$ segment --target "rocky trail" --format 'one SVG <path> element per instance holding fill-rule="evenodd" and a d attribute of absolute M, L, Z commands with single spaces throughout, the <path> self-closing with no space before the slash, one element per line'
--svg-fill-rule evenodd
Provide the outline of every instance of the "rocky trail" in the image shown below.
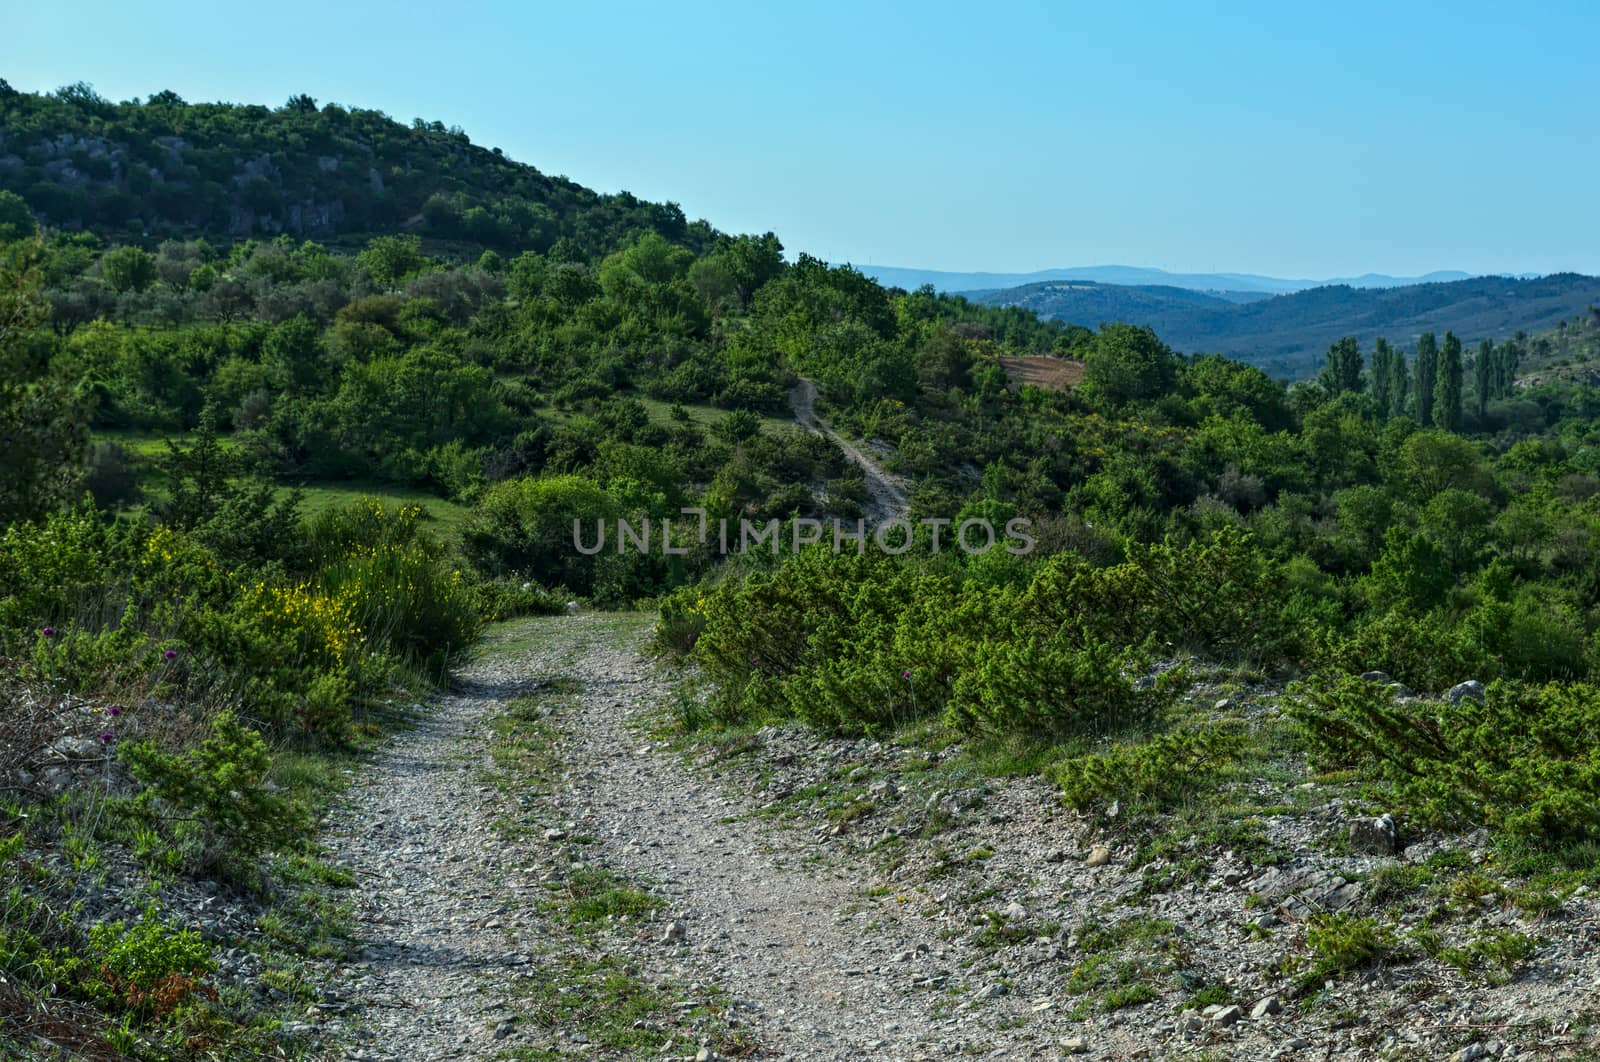
<path fill-rule="evenodd" d="M 329 831 L 329 844 L 358 877 L 362 952 L 332 996 L 362 1016 L 349 1022 L 353 1058 L 479 1058 L 522 1046 L 522 1007 L 513 981 L 535 970 L 548 931 L 534 908 L 542 888 L 567 867 L 601 865 L 647 887 L 666 904 L 640 931 L 605 944 L 655 977 L 717 987 L 736 1023 L 749 1028 L 762 1058 L 938 1058 L 965 1041 L 973 1017 L 948 1015 L 949 1001 L 939 990 L 951 973 L 932 970 L 946 950 L 910 907 L 889 911 L 863 903 L 872 876 L 817 857 L 808 840 L 751 815 L 750 797 L 685 766 L 681 753 L 649 735 L 671 686 L 639 651 L 640 619 L 588 615 L 527 623 L 523 635 L 496 643 L 460 674 L 460 691 L 385 748 Z M 489 722 L 511 699 L 548 685 L 575 691 L 558 721 L 560 770 L 532 803 L 538 824 L 527 849 L 502 844 L 493 824 L 500 798 L 480 778 L 488 762 Z M 924 969 L 920 991 L 902 992 L 898 973 Z M 582 1050 L 556 1029 L 548 1048 Z M 1005 1007 L 977 1025 L 1006 1024 Z"/>
<path fill-rule="evenodd" d="M 869 526 L 875 526 L 905 516 L 909 511 L 910 503 L 902 485 L 862 449 L 845 440 L 815 415 L 816 385 L 812 380 L 802 378 L 790 394 L 790 403 L 796 422 L 811 432 L 822 435 L 839 447 L 851 462 L 861 469 L 868 496 L 864 514 Z"/>
<path fill-rule="evenodd" d="M 1320 849 L 1316 837 L 1342 831 L 1349 815 L 1336 798 L 1267 821 L 1265 835 L 1293 856 L 1265 868 L 1229 850 L 1179 884 L 1150 889 L 1151 871 L 1130 865 L 1131 842 L 1069 810 L 1042 781 L 983 777 L 951 749 L 935 752 L 874 742 L 823 739 L 789 726 L 685 746 L 662 731 L 679 689 L 642 651 L 649 617 L 587 614 L 519 621 L 500 627 L 439 708 L 387 743 L 327 829 L 329 849 L 357 875 L 359 947 L 323 990 L 321 1029 L 348 1059 L 609 1057 L 881 1059 L 1095 1057 L 1353 1058 L 1554 1055 L 1584 1039 L 1600 976 L 1594 899 L 1581 892 L 1538 918 L 1490 904 L 1446 935 L 1524 930 L 1539 943 L 1526 968 L 1496 984 L 1381 964 L 1335 979 L 1310 1007 L 1291 990 L 1282 957 L 1302 953 L 1305 921 L 1321 910 L 1361 911 L 1382 868 L 1419 864 L 1412 857 Z M 551 899 L 574 895 L 597 873 L 652 898 L 576 932 Z M 586 1003 L 598 972 L 629 978 L 658 1001 L 608 1028 L 629 1001 Z M 519 726 L 542 767 L 496 782 L 496 743 Z M 1470 839 L 1432 839 L 1413 856 L 1456 850 L 1479 859 Z M 616 1039 L 650 1032 L 648 1049 Z"/>

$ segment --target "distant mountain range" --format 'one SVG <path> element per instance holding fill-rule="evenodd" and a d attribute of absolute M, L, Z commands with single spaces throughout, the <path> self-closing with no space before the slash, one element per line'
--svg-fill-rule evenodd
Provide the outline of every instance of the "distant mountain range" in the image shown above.
<path fill-rule="evenodd" d="M 1048 317 L 1092 327 L 1114 320 L 1150 326 L 1171 346 L 1186 353 L 1221 353 L 1256 364 L 1274 375 L 1293 378 L 1311 376 L 1321 367 L 1328 346 L 1342 336 L 1355 335 L 1366 349 L 1380 335 L 1399 347 L 1411 349 L 1420 333 L 1453 331 L 1467 344 L 1551 328 L 1600 304 L 1600 278 L 1568 273 L 1533 278 L 1481 277 L 1442 282 L 1364 288 L 1349 284 L 1316 287 L 1286 294 L 1253 296 L 1247 300 L 1168 285 L 1137 285 L 1052 281 L 1005 289 L 966 291 L 967 297 L 985 304 L 1022 306 Z"/>
<path fill-rule="evenodd" d="M 1230 301 L 1242 302 L 1266 296 L 1331 285 L 1345 285 L 1355 288 L 1384 288 L 1469 279 L 1471 274 L 1459 271 L 1439 271 L 1416 277 L 1395 277 L 1371 272 L 1357 277 L 1318 280 L 1292 279 L 1240 273 L 1171 273 L 1160 269 L 1113 265 L 1049 269 L 1030 273 L 949 272 L 886 266 L 863 265 L 855 268 L 887 285 L 913 290 L 929 283 L 938 291 L 964 292 L 1012 288 L 1052 281 L 1079 281 L 1130 286 L 1158 286 L 1214 293 Z"/>

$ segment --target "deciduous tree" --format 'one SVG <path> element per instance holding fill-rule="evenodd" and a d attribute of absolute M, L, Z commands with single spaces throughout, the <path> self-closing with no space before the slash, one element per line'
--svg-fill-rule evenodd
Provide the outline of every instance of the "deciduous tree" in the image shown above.
<path fill-rule="evenodd" d="M 107 283 L 118 293 L 143 290 L 157 279 L 156 257 L 136 246 L 122 246 L 108 252 L 101 259 L 102 273 Z"/>

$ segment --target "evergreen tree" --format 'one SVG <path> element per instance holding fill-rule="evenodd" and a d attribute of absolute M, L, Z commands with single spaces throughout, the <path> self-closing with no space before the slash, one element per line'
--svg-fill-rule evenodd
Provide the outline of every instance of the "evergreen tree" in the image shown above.
<path fill-rule="evenodd" d="M 1323 375 L 1323 384 L 1330 394 L 1336 395 L 1360 390 L 1363 363 L 1357 340 L 1353 337 L 1344 337 L 1335 342 L 1328 350 Z"/>
<path fill-rule="evenodd" d="M 167 454 L 157 459 L 158 465 L 171 482 L 171 496 L 163 507 L 162 515 L 168 523 L 185 530 L 192 530 L 213 513 L 230 477 L 238 471 L 234 457 L 222 444 L 218 428 L 223 415 L 216 402 L 208 402 L 202 411 L 191 442 L 182 447 L 173 439 L 166 439 Z"/>
<path fill-rule="evenodd" d="M 1391 362 L 1394 355 L 1385 338 L 1380 337 L 1376 340 L 1372 358 L 1372 364 L 1369 376 L 1370 389 L 1380 417 L 1386 418 L 1390 411 L 1393 368 Z"/>
<path fill-rule="evenodd" d="M 1417 421 L 1423 428 L 1432 427 L 1434 423 L 1434 394 L 1438 368 L 1438 350 L 1434 333 L 1428 331 L 1419 337 L 1414 371 Z"/>
<path fill-rule="evenodd" d="M 1476 408 L 1477 416 L 1481 420 L 1485 417 L 1487 404 L 1496 382 L 1495 365 L 1495 352 L 1493 342 L 1485 339 L 1480 345 L 1474 357 L 1473 366 Z"/>
<path fill-rule="evenodd" d="M 1438 426 L 1448 431 L 1458 431 L 1461 424 L 1463 380 L 1462 344 L 1457 336 L 1447 331 L 1442 344 L 1438 367 L 1433 419 Z"/>

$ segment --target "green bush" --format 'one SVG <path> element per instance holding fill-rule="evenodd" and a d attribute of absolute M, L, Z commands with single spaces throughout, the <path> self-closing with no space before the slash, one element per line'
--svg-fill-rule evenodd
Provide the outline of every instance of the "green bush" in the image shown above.
<path fill-rule="evenodd" d="M 1159 810 L 1212 787 L 1232 768 L 1243 748 L 1243 736 L 1233 729 L 1211 728 L 1195 731 L 1169 731 L 1141 740 L 1114 744 L 1107 751 L 1064 759 L 1051 770 L 1068 804 L 1081 810 L 1116 800 L 1133 809 Z"/>
<path fill-rule="evenodd" d="M 88 956 L 97 969 L 98 980 L 117 997 L 122 1007 L 144 1016 L 162 1016 L 181 1003 L 186 997 L 198 994 L 214 999 L 217 993 L 199 980 L 216 967 L 210 948 L 197 931 L 167 925 L 158 918 L 153 902 L 146 910 L 140 922 L 130 927 L 121 921 L 91 925 L 88 935 Z"/>
<path fill-rule="evenodd" d="M 581 520 L 586 542 L 594 542 L 596 521 L 611 521 L 622 514 L 616 499 L 596 483 L 577 475 L 502 481 L 490 487 L 479 500 L 464 538 L 469 555 L 480 569 L 488 573 L 526 572 L 545 585 L 565 586 L 585 595 L 592 589 L 594 558 L 580 554 L 573 546 L 573 522 Z M 616 548 L 608 537 L 607 545 Z"/>
<path fill-rule="evenodd" d="M 652 630 L 652 646 L 656 652 L 680 656 L 685 655 L 693 650 L 706 625 L 704 595 L 693 587 L 664 596 L 658 603 L 658 619 Z"/>
<path fill-rule="evenodd" d="M 1043 741 L 1116 732 L 1150 725 L 1167 702 L 1172 679 L 1141 689 L 1132 679 L 1149 659 L 1139 648 L 1117 648 L 1095 632 L 1108 614 L 1091 608 L 1085 582 L 1059 564 L 1040 568 L 1031 583 L 1007 579 L 992 583 L 958 582 L 946 565 L 812 549 L 786 559 L 773 570 L 707 587 L 680 591 L 663 599 L 656 637 L 658 648 L 689 653 L 720 692 L 719 717 L 744 718 L 772 715 L 797 718 L 825 730 L 849 732 L 890 728 L 921 717 L 940 716 L 960 732 Z M 1051 593 L 1064 579 L 1073 584 L 1067 594 Z"/>
<path fill-rule="evenodd" d="M 565 608 L 566 596 L 548 590 L 531 581 L 519 579 L 514 576 L 473 582 L 471 588 L 477 612 L 486 619 L 497 621 L 524 616 L 558 614 Z"/>
<path fill-rule="evenodd" d="M 1230 526 L 1196 542 L 1129 546 L 1126 562 L 1097 569 L 1071 553 L 1049 558 L 1040 565 L 1022 602 L 1023 621 L 1047 633 L 1073 623 L 1114 644 L 1139 646 L 1148 640 L 1226 660 L 1245 658 L 1268 663 L 1292 662 L 1302 654 L 1297 632 L 1286 615 L 1281 568 L 1256 547 L 1248 534 Z"/>
<path fill-rule="evenodd" d="M 404 547 L 416 542 L 423 534 L 421 506 L 387 503 L 381 498 L 368 495 L 345 504 L 322 510 L 306 520 L 304 530 L 305 550 L 315 567 L 338 560 L 354 551 L 389 546 Z"/>
<path fill-rule="evenodd" d="M 373 647 L 387 648 L 399 655 L 436 664 L 448 661 L 475 641 L 482 622 L 477 602 L 461 570 L 448 565 L 437 549 L 417 542 L 405 546 L 389 545 L 367 547 L 325 564 L 316 575 L 320 593 L 346 606 L 355 625 Z"/>
<path fill-rule="evenodd" d="M 1324 982 L 1378 962 L 1391 953 L 1394 945 L 1392 934 L 1371 918 L 1342 913 L 1313 915 L 1307 922 L 1306 941 L 1311 957 L 1310 967 L 1296 983 L 1300 991 L 1305 992 L 1319 988 Z"/>
<path fill-rule="evenodd" d="M 64 628 L 111 608 L 113 617 L 120 616 L 124 602 L 106 599 L 127 595 L 126 577 L 117 581 L 115 572 L 130 568 L 141 534 L 129 520 L 108 525 L 91 507 L 56 512 L 40 522 L 9 524 L 0 536 L 0 653 L 20 657 L 32 649 L 36 634 L 44 627 Z M 122 594 L 108 594 L 108 583 Z"/>
<path fill-rule="evenodd" d="M 231 711 L 223 711 L 211 720 L 210 731 L 194 748 L 178 751 L 166 750 L 148 741 L 125 744 L 119 754 L 136 778 L 146 786 L 138 799 L 146 813 L 158 821 L 168 820 L 188 844 L 195 869 L 239 873 L 267 852 L 297 843 L 312 825 L 304 808 L 269 789 L 266 779 L 272 761 L 260 733 L 242 726 Z"/>
<path fill-rule="evenodd" d="M 1312 760 L 1325 767 L 1355 767 L 1390 785 L 1404 813 L 1420 822 L 1457 829 L 1486 824 L 1502 836 L 1538 846 L 1558 849 L 1600 842 L 1600 743 L 1600 689 L 1584 684 L 1534 686 L 1504 681 L 1491 684 L 1484 702 L 1465 697 L 1456 705 L 1439 702 L 1397 703 L 1385 688 L 1344 676 L 1336 680 L 1312 679 L 1299 686 L 1292 713 L 1301 725 Z"/>
<path fill-rule="evenodd" d="M 1442 691 L 1472 676 L 1485 680 L 1497 677 L 1500 672 L 1479 638 L 1443 610 L 1417 615 L 1397 610 L 1365 618 L 1329 652 L 1332 662 L 1345 670 L 1356 672 L 1378 669 L 1420 691 Z"/>
<path fill-rule="evenodd" d="M 352 704 L 390 680 L 393 660 L 440 666 L 473 642 L 488 609 L 538 609 L 549 603 L 505 589 L 488 602 L 472 578 L 448 561 L 444 551 L 418 524 L 420 509 L 365 500 L 313 519 L 303 555 L 314 566 L 306 576 L 290 576 L 278 565 L 250 565 L 231 570 L 194 534 L 124 519 L 108 525 L 87 510 L 59 514 L 39 524 L 13 526 L 0 539 L 0 646 L 10 655 L 28 657 L 38 675 L 74 690 L 129 698 L 152 694 L 195 705 L 238 705 L 251 723 L 279 735 L 342 742 L 348 737 Z"/>
<path fill-rule="evenodd" d="M 1527 960 L 1537 949 L 1537 941 L 1523 933 L 1503 929 L 1487 931 L 1463 947 L 1443 947 L 1438 950 L 1438 958 L 1461 974 L 1490 985 L 1504 985 L 1514 980 Z"/>
<path fill-rule="evenodd" d="M 531 477 L 495 483 L 483 492 L 462 535 L 465 555 L 480 572 L 492 577 L 509 577 L 514 573 L 545 586 L 563 589 L 606 605 L 625 606 L 687 582 L 691 571 L 705 570 L 705 550 L 696 546 L 685 521 L 667 501 L 666 489 L 675 489 L 675 473 L 656 452 L 643 447 L 611 444 L 600 447 L 599 460 L 611 459 L 614 474 L 603 483 L 578 475 Z M 643 552 L 620 548 L 617 519 L 624 519 L 635 534 L 649 533 L 650 548 Z M 674 548 L 691 548 L 693 555 L 666 555 L 659 545 L 663 518 L 674 520 Z M 574 537 L 576 526 L 589 553 L 580 552 Z"/>
<path fill-rule="evenodd" d="M 1126 563 L 1097 569 L 1073 554 L 982 569 L 981 577 L 947 557 L 935 561 L 807 550 L 742 580 L 670 594 L 662 602 L 656 644 L 672 651 L 689 652 L 720 691 L 726 716 L 745 717 L 767 713 L 795 717 L 829 730 L 869 730 L 941 713 L 960 731 L 1047 741 L 1147 727 L 1154 722 L 1177 675 L 1146 689 L 1133 682 L 1160 638 L 1189 648 L 1283 660 L 1300 651 L 1286 629 L 1270 562 L 1240 533 L 1222 532 L 1203 543 L 1136 548 Z"/>
<path fill-rule="evenodd" d="M 102 693 L 113 694 L 147 687 L 157 679 L 163 669 L 161 647 L 135 624 L 124 624 L 95 631 L 81 627 L 46 628 L 50 633 L 38 632 L 28 664 L 33 675 L 82 694 Z"/>
<path fill-rule="evenodd" d="M 1513 601 L 1485 601 L 1466 616 L 1462 623 L 1468 639 L 1475 636 L 1483 651 L 1495 660 L 1498 671 L 1512 677 L 1534 680 L 1578 679 L 1588 670 L 1586 655 L 1588 640 L 1583 620 L 1574 607 L 1547 591 L 1535 592 L 1530 590 L 1517 595 Z"/>
<path fill-rule="evenodd" d="M 991 641 L 976 646 L 968 668 L 955 681 L 949 708 L 957 728 L 995 734 L 1018 734 L 1044 740 L 1056 740 L 1075 735 L 1105 735 L 1151 725 L 1169 701 L 1169 682 L 1141 691 L 1129 676 L 1144 663 L 1144 655 L 1134 650 L 1118 650 L 1089 636 L 1051 640 Z"/>
<path fill-rule="evenodd" d="M 943 711 L 953 685 L 980 638 L 1000 636 L 996 590 L 961 593 L 949 577 L 878 555 L 835 554 L 815 547 L 788 558 L 772 572 L 755 572 L 743 580 L 669 595 L 662 607 L 675 622 L 697 626 L 692 655 L 726 702 L 720 714 L 732 718 L 769 714 L 798 718 L 826 730 L 851 731 L 887 727 Z"/>

